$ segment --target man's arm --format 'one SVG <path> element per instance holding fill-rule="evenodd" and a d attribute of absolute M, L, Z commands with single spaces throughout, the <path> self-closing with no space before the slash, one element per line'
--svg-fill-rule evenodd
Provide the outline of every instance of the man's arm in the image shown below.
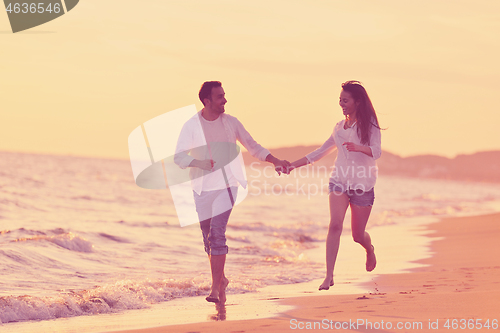
<path fill-rule="evenodd" d="M 176 147 L 174 158 L 174 163 L 178 165 L 182 169 L 189 167 L 194 160 L 194 158 L 188 154 L 191 150 L 193 146 L 193 135 L 189 119 L 183 126 L 179 135 Z"/>
<path fill-rule="evenodd" d="M 180 133 L 177 143 L 176 149 L 176 153 L 174 156 L 174 161 L 177 165 L 183 169 L 190 167 L 194 167 L 210 171 L 212 170 L 215 163 L 213 160 L 209 159 L 203 160 L 197 159 L 190 155 L 190 151 L 192 153 L 193 146 L 195 146 L 194 135 L 196 130 L 203 130 L 200 128 L 196 128 L 196 123 L 193 119 L 189 119 L 183 126 Z"/>
<path fill-rule="evenodd" d="M 264 160 L 273 164 L 279 175 L 282 172 L 289 174 L 288 168 L 290 165 L 289 161 L 281 160 L 275 157 L 266 149 L 256 142 L 240 122 L 234 117 L 236 129 L 236 137 L 250 153 L 253 156 L 261 160 Z"/>
<path fill-rule="evenodd" d="M 190 167 L 196 167 L 204 170 L 211 171 L 213 168 L 215 163 L 214 161 L 209 159 L 203 160 L 201 160 L 193 159 L 191 163 L 187 166 Z"/>

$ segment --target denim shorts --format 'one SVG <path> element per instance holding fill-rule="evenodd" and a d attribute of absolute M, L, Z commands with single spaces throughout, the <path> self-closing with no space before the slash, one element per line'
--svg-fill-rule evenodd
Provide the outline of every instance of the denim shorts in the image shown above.
<path fill-rule="evenodd" d="M 366 192 L 360 189 L 352 190 L 354 189 L 344 189 L 344 187 L 340 185 L 329 182 L 329 194 L 334 192 L 334 195 L 341 195 L 338 193 L 344 193 L 348 196 L 350 203 L 355 205 L 362 206 L 373 206 L 375 196 L 374 195 L 374 188 Z"/>

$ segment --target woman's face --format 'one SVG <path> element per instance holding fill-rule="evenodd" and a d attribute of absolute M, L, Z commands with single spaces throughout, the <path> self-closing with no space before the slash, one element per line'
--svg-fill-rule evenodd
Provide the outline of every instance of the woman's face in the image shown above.
<path fill-rule="evenodd" d="M 354 116 L 356 112 L 357 108 L 357 104 L 349 92 L 342 90 L 340 94 L 340 97 L 339 104 L 342 109 L 344 115 Z"/>

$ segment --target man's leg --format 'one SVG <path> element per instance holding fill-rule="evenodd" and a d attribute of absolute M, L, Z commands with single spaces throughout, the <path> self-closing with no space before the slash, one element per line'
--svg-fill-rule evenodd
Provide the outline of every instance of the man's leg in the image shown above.
<path fill-rule="evenodd" d="M 210 225 L 210 234 L 208 239 L 210 246 L 210 261 L 212 276 L 212 286 L 210 295 L 207 297 L 207 301 L 218 303 L 220 301 L 219 298 L 220 289 L 222 285 L 227 285 L 224 279 L 224 284 L 222 282 L 224 275 L 224 270 L 226 255 L 228 251 L 228 247 L 226 245 L 226 239 L 225 234 L 227 222 L 228 221 L 231 210 L 226 212 L 212 218 Z"/>
<path fill-rule="evenodd" d="M 220 281 L 219 294 L 218 293 L 219 302 L 221 303 L 225 303 L 226 301 L 226 294 L 225 292 L 227 287 L 229 283 L 229 281 L 226 277 L 223 269 L 222 273 L 222 277 Z M 212 270 L 211 256 L 209 253 L 208 257 L 210 264 Z M 225 267 L 225 262 L 224 265 Z"/>
<path fill-rule="evenodd" d="M 212 286 L 210 295 L 207 297 L 207 301 L 214 302 L 225 302 L 225 290 L 229 282 L 229 280 L 225 277 L 224 270 L 226 255 L 228 251 L 225 234 L 228 221 L 231 213 L 237 189 L 232 187 L 233 197 L 231 201 L 227 191 L 222 191 L 213 204 L 213 212 L 220 213 L 213 217 L 210 224 L 210 234 L 209 238 L 210 246 L 210 259 L 212 275 Z"/>
<path fill-rule="evenodd" d="M 226 254 L 221 255 L 210 255 L 210 259 L 212 278 L 212 287 L 210 295 L 207 297 L 207 301 L 219 303 L 220 299 L 219 300 L 222 278 L 224 274 L 224 269 Z"/>

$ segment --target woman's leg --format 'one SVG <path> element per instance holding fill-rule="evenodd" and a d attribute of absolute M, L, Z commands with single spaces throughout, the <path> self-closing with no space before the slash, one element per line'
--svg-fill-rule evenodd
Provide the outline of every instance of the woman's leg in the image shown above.
<path fill-rule="evenodd" d="M 368 220 L 371 212 L 372 206 L 361 206 L 355 205 L 351 203 L 351 224 L 352 234 L 354 241 L 358 243 L 364 247 L 367 253 L 366 270 L 370 272 L 376 267 L 376 259 L 373 246 L 371 242 L 371 238 L 369 234 L 365 231 Z"/>
<path fill-rule="evenodd" d="M 333 284 L 333 273 L 339 247 L 341 232 L 342 234 L 343 223 L 346 211 L 349 204 L 349 198 L 345 193 L 333 192 L 329 194 L 330 217 L 330 222 L 326 242 L 326 275 L 325 279 L 318 289 L 321 290 L 328 290 Z"/>

